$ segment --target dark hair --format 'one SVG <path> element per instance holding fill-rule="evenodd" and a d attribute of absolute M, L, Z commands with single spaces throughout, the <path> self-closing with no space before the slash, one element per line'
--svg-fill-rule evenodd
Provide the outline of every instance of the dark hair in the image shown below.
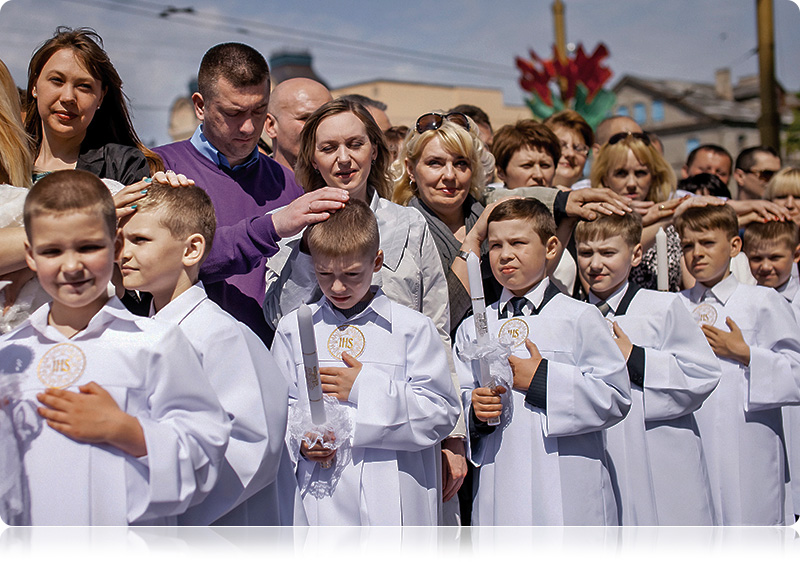
<path fill-rule="evenodd" d="M 743 249 L 746 253 L 750 250 L 765 245 L 775 246 L 779 244 L 784 244 L 790 248 L 792 253 L 800 243 L 800 228 L 792 221 L 769 221 L 765 223 L 755 222 L 749 223 L 745 228 L 743 235 Z"/>
<path fill-rule="evenodd" d="M 122 81 L 104 49 L 102 39 L 93 29 L 85 28 L 74 29 L 59 26 L 51 39 L 41 45 L 32 56 L 28 69 L 28 81 L 26 93 L 25 120 L 26 131 L 34 139 L 37 153 L 42 143 L 42 120 L 38 111 L 37 101 L 31 93 L 45 65 L 54 54 L 63 49 L 71 49 L 92 76 L 100 82 L 105 93 L 101 104 L 87 128 L 85 138 L 81 144 L 82 148 L 98 148 L 110 143 L 119 144 L 138 148 L 147 158 L 152 173 L 164 169 L 160 157 L 145 147 L 140 140 L 134 129 L 127 104 L 127 98 L 122 90 Z"/>
<path fill-rule="evenodd" d="M 533 230 L 539 237 L 543 244 L 547 244 L 548 240 L 556 234 L 556 226 L 553 216 L 545 204 L 534 198 L 511 198 L 503 201 L 494 208 L 487 219 L 487 225 L 496 222 L 507 220 L 522 219 L 530 222 Z"/>
<path fill-rule="evenodd" d="M 680 215 L 674 219 L 674 228 L 682 238 L 686 229 L 698 232 L 709 230 L 721 230 L 725 232 L 729 240 L 737 236 L 739 231 L 738 224 L 738 219 L 736 213 L 730 205 L 727 204 L 723 205 L 710 205 L 698 207 L 689 207 Z"/>
<path fill-rule="evenodd" d="M 224 77 L 234 88 L 241 88 L 260 85 L 266 81 L 266 87 L 268 92 L 270 76 L 268 64 L 262 55 L 252 47 L 241 43 L 223 43 L 210 48 L 203 57 L 198 72 L 198 90 L 205 100 L 213 98 L 216 93 L 216 85 L 219 79 Z"/>
<path fill-rule="evenodd" d="M 708 173 L 699 173 L 680 180 L 677 185 L 677 188 L 698 195 L 709 195 L 717 197 L 724 197 L 730 199 L 731 195 L 727 186 L 717 175 Z"/>
<path fill-rule="evenodd" d="M 376 148 L 377 154 L 371 165 L 368 181 L 368 185 L 376 190 L 379 196 L 391 200 L 392 190 L 392 182 L 388 172 L 391 157 L 382 132 L 370 113 L 362 104 L 341 98 L 337 98 L 322 105 L 308 118 L 300 134 L 300 147 L 295 168 L 296 179 L 306 192 L 314 191 L 325 186 L 325 182 L 318 170 L 314 168 L 314 156 L 316 148 L 316 133 L 320 124 L 325 118 L 342 113 L 352 113 L 364 124 L 370 143 Z"/>
<path fill-rule="evenodd" d="M 740 152 L 736 159 L 735 166 L 736 169 L 740 169 L 744 171 L 750 171 L 753 165 L 755 165 L 756 159 L 756 155 L 759 153 L 767 153 L 780 159 L 780 157 L 776 150 L 771 147 L 763 145 L 746 148 Z"/>
<path fill-rule="evenodd" d="M 641 242 L 642 230 L 642 223 L 640 215 L 636 213 L 626 213 L 622 215 L 601 215 L 594 221 L 579 221 L 575 228 L 574 233 L 575 242 L 579 243 L 594 240 L 603 240 L 620 235 L 628 246 L 632 248 Z"/>
<path fill-rule="evenodd" d="M 698 154 L 702 151 L 707 151 L 719 155 L 727 157 L 730 163 L 731 168 L 733 165 L 733 157 L 725 148 L 715 144 L 705 144 L 697 147 L 690 152 L 686 161 L 686 167 L 691 168 Z M 729 169 L 729 173 L 731 173 L 733 169 Z"/>
<path fill-rule="evenodd" d="M 97 211 L 103 221 L 112 240 L 116 238 L 116 211 L 113 199 L 108 188 L 95 174 L 81 170 L 61 170 L 50 173 L 34 184 L 26 196 L 23 213 L 25 230 L 29 242 L 32 242 L 31 219 L 44 215 L 83 211 L 84 212 Z"/>
<path fill-rule="evenodd" d="M 375 100 L 366 96 L 359 94 L 347 94 L 341 96 L 337 98 L 345 101 L 358 103 L 366 107 L 373 107 L 379 110 L 383 111 L 387 111 L 387 105 L 381 101 Z"/>
<path fill-rule="evenodd" d="M 488 127 L 491 132 L 493 129 L 489 117 L 480 107 L 468 104 L 460 104 L 450 109 L 447 113 L 451 113 L 455 112 L 464 114 L 471 118 L 479 125 L 484 125 Z"/>
<path fill-rule="evenodd" d="M 319 255 L 333 258 L 355 256 L 375 256 L 379 250 L 380 242 L 379 231 L 376 217 L 366 202 L 356 199 L 351 199 L 343 208 L 335 212 L 327 219 L 309 226 L 305 230 L 303 234 L 303 240 L 312 256 Z"/>
<path fill-rule="evenodd" d="M 562 127 L 576 132 L 584 139 L 584 143 L 590 148 L 594 142 L 594 133 L 591 127 L 585 119 L 576 111 L 570 109 L 566 109 L 556 113 L 545 119 L 544 124 L 551 128 L 552 131 L 555 127 Z"/>
<path fill-rule="evenodd" d="M 177 239 L 184 239 L 193 234 L 201 234 L 205 240 L 205 246 L 204 259 L 211 249 L 216 228 L 216 218 L 213 204 L 208 194 L 201 188 L 197 186 L 174 188 L 169 185 L 153 182 L 148 189 L 147 195 L 138 201 L 138 208 L 136 213 L 153 212 L 160 212 L 160 223 Z"/>
<path fill-rule="evenodd" d="M 549 127 L 532 119 L 522 119 L 513 124 L 502 126 L 494 135 L 491 150 L 495 158 L 497 167 L 505 172 L 509 162 L 515 153 L 525 147 L 541 150 L 550 155 L 556 167 L 561 155 L 560 142 Z"/>

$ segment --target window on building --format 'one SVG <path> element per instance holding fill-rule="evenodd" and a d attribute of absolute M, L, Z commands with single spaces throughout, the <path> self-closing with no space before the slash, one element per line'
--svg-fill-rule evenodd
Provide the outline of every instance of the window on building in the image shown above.
<path fill-rule="evenodd" d="M 633 107 L 633 118 L 638 124 L 643 125 L 646 121 L 647 116 L 646 115 L 646 109 L 644 104 L 640 102 L 636 102 Z"/>
<path fill-rule="evenodd" d="M 654 123 L 663 122 L 664 120 L 664 108 L 663 103 L 659 100 L 654 100 L 651 105 L 651 118 Z"/>
<path fill-rule="evenodd" d="M 694 137 L 689 137 L 686 142 L 686 156 L 690 153 L 695 149 L 700 146 L 700 142 L 698 138 Z"/>
<path fill-rule="evenodd" d="M 615 115 L 620 116 L 629 116 L 629 111 L 627 106 L 622 105 L 617 107 Z"/>

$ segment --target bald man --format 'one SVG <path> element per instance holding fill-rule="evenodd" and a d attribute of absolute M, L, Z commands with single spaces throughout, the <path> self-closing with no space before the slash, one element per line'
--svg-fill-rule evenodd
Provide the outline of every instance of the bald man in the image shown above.
<path fill-rule="evenodd" d="M 300 133 L 308 117 L 317 109 L 325 103 L 332 100 L 332 96 L 326 87 L 320 83 L 310 79 L 301 77 L 286 80 L 275 86 L 269 98 L 268 111 L 264 129 L 272 141 L 273 159 L 279 163 L 293 170 L 298 156 Z"/>
<path fill-rule="evenodd" d="M 631 132 L 642 133 L 643 131 L 639 124 L 631 118 L 626 116 L 613 116 L 603 120 L 597 127 L 595 133 L 595 142 L 592 147 L 593 156 L 596 157 L 601 147 L 614 135 L 621 132 Z"/>

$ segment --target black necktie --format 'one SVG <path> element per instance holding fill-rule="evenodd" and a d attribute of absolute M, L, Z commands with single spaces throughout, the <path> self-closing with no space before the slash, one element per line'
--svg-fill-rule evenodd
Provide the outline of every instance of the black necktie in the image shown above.
<path fill-rule="evenodd" d="M 524 315 L 523 307 L 530 302 L 526 297 L 512 297 L 507 305 L 506 310 L 508 310 L 508 306 L 510 306 L 513 312 L 513 316 L 520 316 Z"/>
<path fill-rule="evenodd" d="M 599 310 L 604 317 L 607 316 L 608 313 L 611 309 L 610 305 L 605 301 L 601 301 L 596 304 L 596 305 Z"/>

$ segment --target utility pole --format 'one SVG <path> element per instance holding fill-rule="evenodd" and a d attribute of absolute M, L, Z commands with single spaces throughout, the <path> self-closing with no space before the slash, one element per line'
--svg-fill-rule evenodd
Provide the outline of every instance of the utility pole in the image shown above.
<path fill-rule="evenodd" d="M 565 9 L 562 0 L 554 0 L 552 7 L 554 26 L 554 31 L 556 52 L 558 59 L 561 64 L 565 64 L 567 60 L 565 21 L 564 15 Z M 560 92 L 566 91 L 566 79 L 562 76 L 559 80 L 559 88 Z"/>
<path fill-rule="evenodd" d="M 777 105 L 777 92 L 774 65 L 774 27 L 773 4 L 772 0 L 756 0 L 759 67 L 761 112 L 758 122 L 762 145 L 769 146 L 780 152 L 780 120 Z"/>

